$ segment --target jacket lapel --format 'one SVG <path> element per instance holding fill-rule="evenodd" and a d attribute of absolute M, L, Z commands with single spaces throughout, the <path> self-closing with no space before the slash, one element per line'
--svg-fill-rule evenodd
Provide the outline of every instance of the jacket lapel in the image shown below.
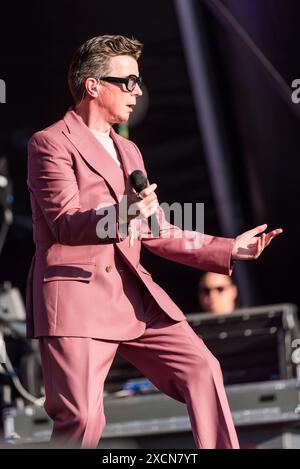
<path fill-rule="evenodd" d="M 120 157 L 122 162 L 123 168 L 125 175 L 126 180 L 131 172 L 137 169 L 143 170 L 143 164 L 141 159 L 133 143 L 121 137 L 115 132 L 112 127 L 110 135 L 111 136 L 119 152 Z"/>
<path fill-rule="evenodd" d="M 119 151 L 120 156 L 124 171 L 120 168 L 82 120 L 80 116 L 77 115 L 75 111 L 68 111 L 64 118 L 67 129 L 62 132 L 79 152 L 84 160 L 100 175 L 105 179 L 107 183 L 111 188 L 118 202 L 120 197 L 124 192 L 124 172 L 126 178 L 128 175 L 127 164 L 127 152 L 125 152 L 121 143 L 113 130 L 112 131 L 111 135 Z"/>

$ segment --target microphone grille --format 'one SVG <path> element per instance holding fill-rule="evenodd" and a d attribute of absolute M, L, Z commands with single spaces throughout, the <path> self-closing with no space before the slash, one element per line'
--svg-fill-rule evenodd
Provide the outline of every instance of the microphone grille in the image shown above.
<path fill-rule="evenodd" d="M 148 184 L 147 179 L 144 174 L 141 170 L 135 170 L 130 174 L 130 178 L 132 186 L 136 191 L 136 192 L 140 193 L 142 190 L 146 188 Z"/>

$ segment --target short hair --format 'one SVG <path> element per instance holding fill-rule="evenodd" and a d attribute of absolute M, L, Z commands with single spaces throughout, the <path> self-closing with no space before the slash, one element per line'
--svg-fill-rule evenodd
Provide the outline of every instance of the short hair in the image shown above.
<path fill-rule="evenodd" d="M 143 44 L 134 38 L 130 38 L 120 35 L 104 35 L 102 36 L 97 36 L 88 40 L 79 47 L 72 58 L 68 73 L 68 84 L 75 103 L 79 101 L 83 98 L 85 90 L 85 80 L 90 77 L 95 77 L 104 75 L 108 73 L 110 58 L 121 55 L 127 55 L 132 57 L 137 61 L 142 53 Z"/>
<path fill-rule="evenodd" d="M 200 285 L 204 280 L 207 275 L 212 273 L 213 274 L 217 272 L 201 271 L 197 278 L 197 287 L 198 289 Z M 227 277 L 230 284 L 230 285 L 237 286 L 237 284 L 235 280 L 234 274 L 230 276 L 231 275 L 221 274 Z"/>

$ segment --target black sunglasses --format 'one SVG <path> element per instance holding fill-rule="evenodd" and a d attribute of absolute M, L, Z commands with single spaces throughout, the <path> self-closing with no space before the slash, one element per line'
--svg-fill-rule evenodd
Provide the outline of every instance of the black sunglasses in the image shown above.
<path fill-rule="evenodd" d="M 114 83 L 122 83 L 126 85 L 126 89 L 131 92 L 135 89 L 136 85 L 137 85 L 141 86 L 142 82 L 142 76 L 130 75 L 126 78 L 113 77 L 109 76 L 105 77 L 100 77 L 97 79 L 104 81 Z"/>

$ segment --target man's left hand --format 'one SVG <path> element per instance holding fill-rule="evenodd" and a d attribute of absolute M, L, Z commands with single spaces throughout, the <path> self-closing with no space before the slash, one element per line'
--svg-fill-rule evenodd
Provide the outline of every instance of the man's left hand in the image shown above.
<path fill-rule="evenodd" d="M 258 258 L 262 252 L 270 243 L 274 238 L 284 231 L 280 228 L 273 230 L 268 233 L 265 233 L 268 224 L 264 224 L 243 233 L 235 238 L 232 251 L 232 260 L 253 260 Z"/>

